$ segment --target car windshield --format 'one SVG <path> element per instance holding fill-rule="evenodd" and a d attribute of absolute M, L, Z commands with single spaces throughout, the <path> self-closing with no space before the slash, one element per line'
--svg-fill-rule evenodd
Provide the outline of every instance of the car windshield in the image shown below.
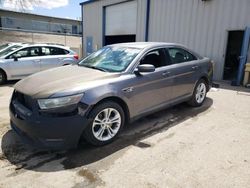
<path fill-rule="evenodd" d="M 0 45 L 0 51 L 9 46 L 9 44 L 2 44 L 4 45 Z"/>
<path fill-rule="evenodd" d="M 79 66 L 82 66 L 91 68 L 96 69 L 107 72 L 120 72 L 124 71 L 138 54 L 140 51 L 140 49 L 134 48 L 121 47 L 107 46 L 90 55 L 86 58 L 78 63 Z"/>
<path fill-rule="evenodd" d="M 11 46 L 10 46 L 4 50 L 0 52 L 0 57 L 3 56 L 4 56 L 16 50 L 21 47 L 23 46 L 19 45 L 13 45 Z"/>

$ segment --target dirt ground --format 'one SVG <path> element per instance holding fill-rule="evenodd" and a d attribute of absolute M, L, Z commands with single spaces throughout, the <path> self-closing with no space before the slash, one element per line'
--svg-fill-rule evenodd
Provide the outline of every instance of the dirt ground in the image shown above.
<path fill-rule="evenodd" d="M 26 187 L 72 187 L 76 188 L 83 187 L 141 187 L 145 188 L 162 187 L 188 187 L 192 188 L 199 187 L 250 187 L 250 91 L 242 88 L 234 88 L 225 85 L 220 89 L 212 89 L 204 105 L 198 108 L 192 108 L 185 104 L 179 105 L 143 118 L 128 126 L 114 143 L 103 147 L 96 148 L 83 143 L 76 150 L 55 152 L 40 151 L 23 144 L 9 126 L 8 105 L 13 83 L 0 87 L 0 135 L 1 139 L 0 160 L 0 187 L 13 187 L 17 188 Z"/>

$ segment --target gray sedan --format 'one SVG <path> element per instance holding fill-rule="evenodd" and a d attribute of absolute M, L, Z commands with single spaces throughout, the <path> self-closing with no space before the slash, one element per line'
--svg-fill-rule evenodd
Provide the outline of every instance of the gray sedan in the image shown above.
<path fill-rule="evenodd" d="M 148 114 L 182 102 L 187 102 L 191 105 L 196 107 L 202 105 L 210 88 L 213 71 L 213 67 L 211 61 L 207 58 L 202 57 L 197 54 L 178 44 L 162 43 L 123 43 L 104 47 L 81 61 L 76 65 L 67 66 L 45 71 L 35 74 L 20 81 L 15 86 L 15 90 L 12 97 L 10 105 L 11 128 L 24 139 L 37 146 L 48 148 L 69 148 L 76 147 L 80 139 L 83 138 L 91 144 L 100 146 L 112 142 L 117 136 L 126 124 Z"/>
<path fill-rule="evenodd" d="M 0 53 L 0 84 L 2 84 L 8 80 L 14 80 L 21 79 L 34 73 L 44 70 L 60 66 L 76 63 L 78 60 L 78 55 L 67 47 L 62 46 L 58 45 L 38 44 L 32 44 L 34 45 L 27 44 L 23 44 L 16 48 L 12 48 L 5 50 Z"/>

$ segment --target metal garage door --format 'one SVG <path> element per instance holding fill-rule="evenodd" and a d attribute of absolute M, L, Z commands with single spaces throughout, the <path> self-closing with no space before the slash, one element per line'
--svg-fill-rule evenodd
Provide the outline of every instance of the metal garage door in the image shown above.
<path fill-rule="evenodd" d="M 127 35 L 136 34 L 136 30 L 137 10 L 137 1 L 129 1 L 131 2 L 122 3 L 106 7 L 106 16 L 105 20 L 106 26 L 105 35 L 107 36 L 120 35 Z"/>

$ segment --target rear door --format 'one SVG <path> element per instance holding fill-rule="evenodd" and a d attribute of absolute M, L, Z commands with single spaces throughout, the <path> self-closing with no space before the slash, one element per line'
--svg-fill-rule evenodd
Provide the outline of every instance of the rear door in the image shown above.
<path fill-rule="evenodd" d="M 173 93 L 173 97 L 174 99 L 183 98 L 189 95 L 193 92 L 193 89 L 194 85 L 198 78 L 197 79 L 199 69 L 200 69 L 197 58 L 192 54 L 186 50 L 178 47 L 172 47 L 167 49 L 167 51 L 171 59 L 172 63 L 172 69 L 173 67 L 172 73 L 174 76 Z"/>
<path fill-rule="evenodd" d="M 9 70 L 12 78 L 15 79 L 19 79 L 40 71 L 40 60 L 41 62 L 40 55 L 40 47 L 26 47 L 28 48 L 24 48 L 8 56 L 6 62 L 10 63 L 9 64 Z M 19 57 L 17 59 L 13 58 L 15 57 Z"/>
<path fill-rule="evenodd" d="M 56 47 L 44 46 L 40 49 L 42 49 L 41 66 L 41 70 L 44 70 L 52 68 L 61 66 L 65 64 L 66 63 L 65 60 L 67 58 L 66 54 L 69 54 L 69 51 L 66 50 L 61 48 Z"/>

